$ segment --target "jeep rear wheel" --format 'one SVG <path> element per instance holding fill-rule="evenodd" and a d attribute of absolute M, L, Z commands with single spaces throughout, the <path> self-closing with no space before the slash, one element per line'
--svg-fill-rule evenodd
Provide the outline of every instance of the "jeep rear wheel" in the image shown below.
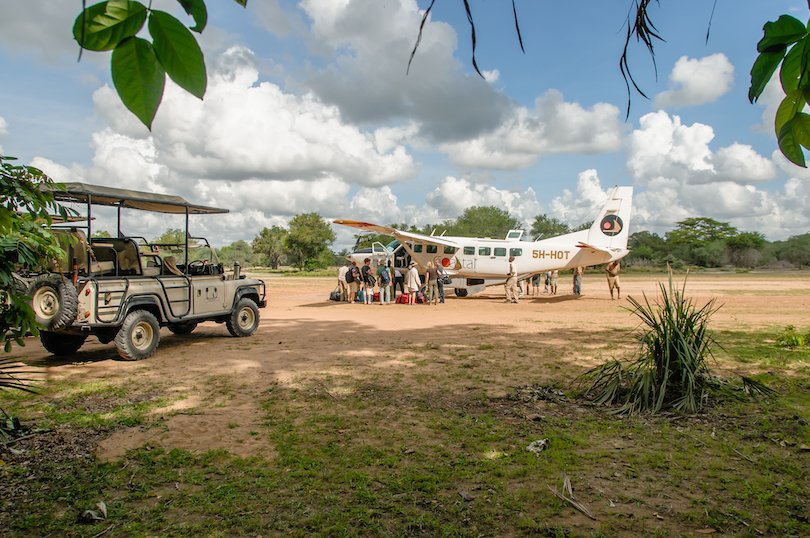
<path fill-rule="evenodd" d="M 259 312 L 256 303 L 251 299 L 243 297 L 239 299 L 226 322 L 227 328 L 231 335 L 238 337 L 244 337 L 252 335 L 257 329 L 259 324 Z"/>
<path fill-rule="evenodd" d="M 70 282 L 63 279 L 58 275 L 49 275 L 40 277 L 31 284 L 30 292 L 32 299 L 31 305 L 36 317 L 36 321 L 46 329 L 52 331 L 62 329 L 72 324 L 76 317 L 78 306 L 78 298 L 76 289 Z"/>
<path fill-rule="evenodd" d="M 115 338 L 115 344 L 119 355 L 126 360 L 141 360 L 150 357 L 158 347 L 159 341 L 159 325 L 154 315 L 146 310 L 136 310 L 128 314 Z"/>
<path fill-rule="evenodd" d="M 188 321 L 188 322 L 168 324 L 168 329 L 173 333 L 177 335 L 184 335 L 189 334 L 194 331 L 198 323 L 195 321 Z"/>
<path fill-rule="evenodd" d="M 77 335 L 51 332 L 47 331 L 40 331 L 40 340 L 44 348 L 52 354 L 58 356 L 70 355 L 76 352 L 83 344 L 88 336 L 84 335 Z"/>

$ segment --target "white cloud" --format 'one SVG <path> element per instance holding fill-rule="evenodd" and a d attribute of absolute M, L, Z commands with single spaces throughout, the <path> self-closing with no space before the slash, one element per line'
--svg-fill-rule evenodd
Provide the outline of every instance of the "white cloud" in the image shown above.
<path fill-rule="evenodd" d="M 654 105 L 659 108 L 665 108 L 701 105 L 713 102 L 729 91 L 734 78 L 734 67 L 725 55 L 720 52 L 700 59 L 691 59 L 685 56 L 678 59 L 669 77 L 670 89 L 660 93 L 654 98 Z"/>
<path fill-rule="evenodd" d="M 516 108 L 513 115 L 495 130 L 471 140 L 445 144 L 440 147 L 450 156 L 451 161 L 457 165 L 496 169 L 511 169 L 531 166 L 541 155 L 566 153 L 602 153 L 620 149 L 624 127 L 619 118 L 619 109 L 613 105 L 605 103 L 597 103 L 589 110 L 576 103 L 566 102 L 562 94 L 555 90 L 550 90 L 536 99 L 534 109 Z"/>
<path fill-rule="evenodd" d="M 23 2 L 6 2 L 3 8 L 3 15 L 0 19 L 0 43 L 16 51 L 35 51 L 45 59 L 53 61 L 67 54 L 78 55 L 78 47 L 72 36 L 73 22 L 81 11 L 81 2 L 54 2 L 50 0 L 27 0 Z"/>
<path fill-rule="evenodd" d="M 562 196 L 556 197 L 551 201 L 549 216 L 555 217 L 573 226 L 592 221 L 596 217 L 596 213 L 604 204 L 607 199 L 607 193 L 602 187 L 597 171 L 592 168 L 579 173 L 575 191 L 565 189 Z"/>
<path fill-rule="evenodd" d="M 749 145 L 735 143 L 730 146 L 719 149 L 714 156 L 713 161 L 719 178 L 737 182 L 751 182 L 772 180 L 776 175 L 776 167 L 772 161 L 760 155 Z"/>
<path fill-rule="evenodd" d="M 430 193 L 426 197 L 427 204 L 436 209 L 438 215 L 442 220 L 459 216 L 469 207 L 476 206 L 494 206 L 504 210 L 524 223 L 530 222 L 537 214 L 542 212 L 542 208 L 533 189 L 529 188 L 523 192 L 499 189 L 491 185 L 473 183 L 465 179 L 448 176 Z"/>

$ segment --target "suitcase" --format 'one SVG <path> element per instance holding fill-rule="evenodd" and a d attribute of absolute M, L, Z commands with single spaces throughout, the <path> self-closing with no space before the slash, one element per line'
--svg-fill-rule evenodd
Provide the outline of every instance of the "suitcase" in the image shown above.
<path fill-rule="evenodd" d="M 330 294 L 329 299 L 332 301 L 341 301 L 341 295 L 339 287 L 332 292 Z"/>
<path fill-rule="evenodd" d="M 409 295 L 407 294 L 402 294 L 396 298 L 395 302 L 399 304 L 409 304 Z"/>

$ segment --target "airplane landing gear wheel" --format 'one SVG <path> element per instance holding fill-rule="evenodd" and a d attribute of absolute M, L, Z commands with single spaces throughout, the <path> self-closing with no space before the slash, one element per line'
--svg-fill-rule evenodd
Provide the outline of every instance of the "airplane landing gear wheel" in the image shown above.
<path fill-rule="evenodd" d="M 466 297 L 468 294 L 468 290 L 463 288 L 456 288 L 455 287 L 454 292 L 457 297 Z"/>

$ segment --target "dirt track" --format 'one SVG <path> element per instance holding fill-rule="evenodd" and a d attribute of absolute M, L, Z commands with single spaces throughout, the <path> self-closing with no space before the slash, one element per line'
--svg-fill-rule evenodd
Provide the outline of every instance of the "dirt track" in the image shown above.
<path fill-rule="evenodd" d="M 113 459 L 148 441 L 162 446 L 201 450 L 224 448 L 238 455 L 272 455 L 273 448 L 251 434 L 262 414 L 256 404 L 275 384 L 294 385 L 329 378 L 329 394 L 350 390 L 357 381 L 381 376 L 394 379 L 404 388 L 433 384 L 453 394 L 478 389 L 492 395 L 504 394 L 512 387 L 529 382 L 569 380 L 584 369 L 633 345 L 626 335 L 636 326 L 625 301 L 610 301 L 603 273 L 585 273 L 582 298 L 571 296 L 568 277 L 561 277 L 559 296 L 524 297 L 520 304 L 503 304 L 503 289 L 494 288 L 480 296 L 461 299 L 450 296 L 445 305 L 349 305 L 326 301 L 336 281 L 325 278 L 268 278 L 270 299 L 257 334 L 245 339 L 230 338 L 224 326 L 213 323 L 202 324 L 191 336 L 176 336 L 164 329 L 156 356 L 141 362 L 120 362 L 112 344 L 103 345 L 91 338 L 76 356 L 64 361 L 51 358 L 35 340 L 15 352 L 29 364 L 43 368 L 42 375 L 49 379 L 80 378 L 150 386 L 173 397 L 174 403 L 155 413 L 166 420 L 161 428 L 119 430 L 99 445 L 98 454 L 103 459 Z M 795 326 L 805 328 L 810 307 L 810 273 L 720 274 L 689 276 L 688 291 L 700 305 L 715 297 L 721 306 L 712 323 L 716 330 Z M 655 296 L 660 275 L 622 275 L 622 296 Z M 468 361 L 477 367 L 467 377 L 449 376 L 443 366 L 451 361 Z M 425 358 L 416 369 L 414 359 Z"/>

